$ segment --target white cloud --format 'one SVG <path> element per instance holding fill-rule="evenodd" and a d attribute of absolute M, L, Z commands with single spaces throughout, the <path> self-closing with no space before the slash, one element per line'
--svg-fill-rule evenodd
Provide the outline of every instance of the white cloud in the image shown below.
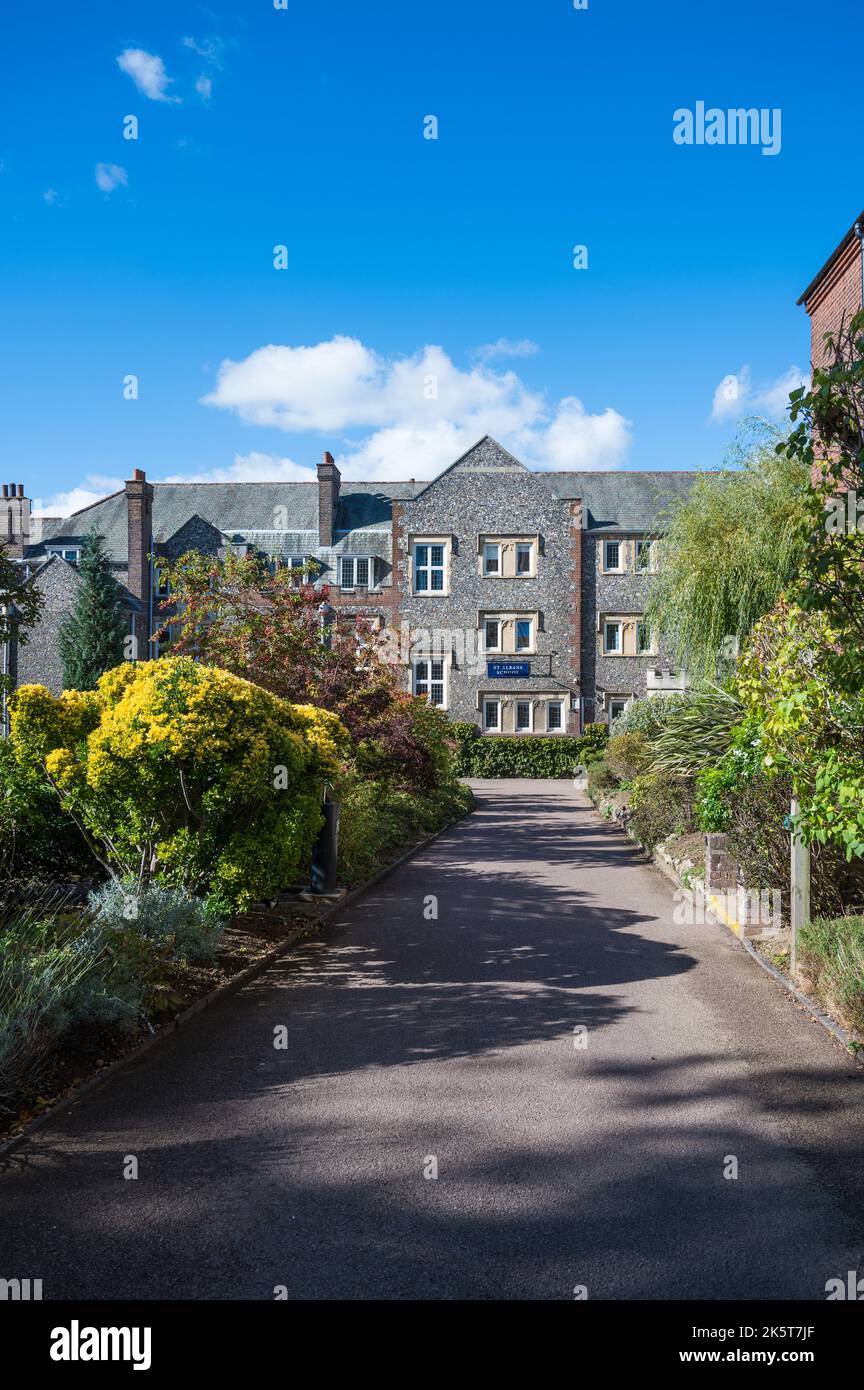
<path fill-rule="evenodd" d="M 738 372 L 723 377 L 715 389 L 712 404 L 711 419 L 716 422 L 736 420 L 746 413 L 763 415 L 771 419 L 780 419 L 785 416 L 790 392 L 798 387 L 809 383 L 809 377 L 797 366 L 793 365 L 773 381 L 754 386 L 749 365 L 744 364 Z"/>
<path fill-rule="evenodd" d="M 221 55 L 225 44 L 220 38 L 209 38 L 199 41 L 193 37 L 189 36 L 182 39 L 183 45 L 191 50 L 217 68 L 221 65 Z"/>
<path fill-rule="evenodd" d="M 84 484 L 70 490 L 56 493 L 47 499 L 34 502 L 33 515 L 58 516 L 65 517 L 90 505 L 104 497 L 123 488 L 124 484 L 122 480 L 97 474 L 88 474 Z"/>
<path fill-rule="evenodd" d="M 594 416 L 573 396 L 550 405 L 543 393 L 530 390 L 513 371 L 497 372 L 480 363 L 465 371 L 458 368 L 440 346 L 427 345 L 409 357 L 384 358 L 355 339 L 338 336 L 327 342 L 299 347 L 272 345 L 258 349 L 240 362 L 223 361 L 214 390 L 203 398 L 205 404 L 230 410 L 244 421 L 293 433 L 308 432 L 331 436 L 330 447 L 337 453 L 336 435 L 348 435 L 339 452 L 339 463 L 347 477 L 375 479 L 433 476 L 484 434 L 490 434 L 535 468 L 617 468 L 624 464 L 631 442 L 631 424 L 611 407 Z"/>
<path fill-rule="evenodd" d="M 154 480 L 168 482 L 244 482 L 267 481 L 314 481 L 317 473 L 313 467 L 303 466 L 288 458 L 254 451 L 246 455 L 235 455 L 233 463 L 226 467 L 200 471 L 192 474 L 175 474 Z"/>
<path fill-rule="evenodd" d="M 51 205 L 55 204 L 58 198 L 58 194 L 56 190 L 51 187 L 43 192 L 42 196 L 44 201 L 48 204 Z"/>
<path fill-rule="evenodd" d="M 539 345 L 529 339 L 513 340 L 502 337 L 493 343 L 485 344 L 473 349 L 470 355 L 474 359 L 483 362 L 487 362 L 496 358 L 522 358 L 535 355 L 540 351 Z"/>
<path fill-rule="evenodd" d="M 105 193 L 110 193 L 117 187 L 121 185 L 126 186 L 128 182 L 128 176 L 125 169 L 118 165 L 106 163 L 98 163 L 95 170 L 95 179 L 98 187 Z"/>
<path fill-rule="evenodd" d="M 195 87 L 196 92 L 206 101 L 209 100 L 212 94 L 212 81 L 210 77 L 202 75 L 196 80 Z"/>
<path fill-rule="evenodd" d="M 162 58 L 143 49 L 127 48 L 117 58 L 118 66 L 132 79 L 139 91 L 149 98 L 156 101 L 176 102 L 181 99 L 167 95 L 167 87 L 174 80 L 168 77 Z"/>

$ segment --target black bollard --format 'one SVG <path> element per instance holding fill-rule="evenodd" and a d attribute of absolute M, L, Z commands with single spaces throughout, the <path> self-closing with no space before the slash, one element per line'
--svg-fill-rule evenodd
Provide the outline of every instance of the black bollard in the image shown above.
<path fill-rule="evenodd" d="M 311 879 L 310 891 L 314 894 L 323 895 L 335 894 L 337 887 L 338 840 L 340 804 L 326 799 L 323 804 L 324 824 L 320 831 L 312 852 Z"/>

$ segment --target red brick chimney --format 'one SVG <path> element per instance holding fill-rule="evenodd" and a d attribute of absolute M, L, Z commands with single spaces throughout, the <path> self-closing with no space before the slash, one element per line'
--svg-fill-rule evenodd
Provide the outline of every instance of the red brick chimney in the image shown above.
<path fill-rule="evenodd" d="M 151 571 L 153 486 L 147 482 L 144 471 L 135 468 L 133 478 L 125 483 L 128 537 L 128 569 L 127 586 L 132 594 L 141 601 L 142 611 L 135 619 L 135 633 L 137 641 L 137 660 L 147 660 L 151 654 L 149 640 L 152 630 L 152 594 Z"/>
<path fill-rule="evenodd" d="M 335 520 L 339 496 L 341 476 L 331 454 L 325 451 L 322 462 L 317 467 L 319 503 L 318 513 L 319 537 L 319 545 L 328 547 L 333 545 L 335 537 Z"/>
<path fill-rule="evenodd" d="M 18 559 L 23 558 L 25 549 L 30 543 L 30 519 L 31 503 L 29 498 L 25 497 L 23 484 L 8 483 L 2 485 L 2 498 L 0 498 L 0 543 L 5 549 L 8 555 Z"/>

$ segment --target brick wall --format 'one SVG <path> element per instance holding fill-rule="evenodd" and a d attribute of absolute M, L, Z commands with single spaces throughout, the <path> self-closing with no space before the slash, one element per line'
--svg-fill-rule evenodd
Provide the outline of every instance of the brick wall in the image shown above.
<path fill-rule="evenodd" d="M 864 305 L 864 283 L 862 279 L 862 244 L 853 228 L 841 244 L 835 259 L 830 260 L 798 302 L 803 303 L 810 318 L 811 336 L 811 362 L 814 367 L 824 365 L 828 359 L 824 339 L 826 334 L 837 330 L 843 321 L 847 321 Z M 820 465 L 814 462 L 812 473 L 814 484 L 820 480 Z"/>

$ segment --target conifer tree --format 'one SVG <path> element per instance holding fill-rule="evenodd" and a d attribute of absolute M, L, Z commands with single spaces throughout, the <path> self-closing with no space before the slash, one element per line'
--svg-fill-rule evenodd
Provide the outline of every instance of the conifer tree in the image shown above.
<path fill-rule="evenodd" d="M 79 572 L 82 580 L 72 611 L 60 626 L 59 646 L 64 668 L 64 686 L 68 689 L 90 690 L 94 688 L 99 677 L 124 659 L 124 642 L 128 628 L 119 587 L 112 573 L 103 535 L 92 531 L 86 539 L 79 564 Z"/>

